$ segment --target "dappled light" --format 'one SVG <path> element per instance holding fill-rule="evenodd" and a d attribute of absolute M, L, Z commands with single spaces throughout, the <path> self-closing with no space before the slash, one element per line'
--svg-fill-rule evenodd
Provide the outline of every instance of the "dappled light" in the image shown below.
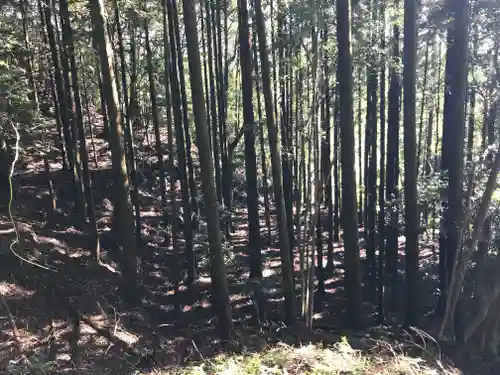
<path fill-rule="evenodd" d="M 141 0 L 0 0 L 0 375 L 249 375 L 256 374 L 299 375 L 483 375 L 500 373 L 500 188 L 500 8 L 496 0 L 371 0 L 322 2 L 274 0 Z"/>

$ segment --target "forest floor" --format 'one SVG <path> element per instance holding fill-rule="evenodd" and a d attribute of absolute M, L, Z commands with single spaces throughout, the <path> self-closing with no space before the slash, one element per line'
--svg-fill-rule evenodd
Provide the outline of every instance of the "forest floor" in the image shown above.
<path fill-rule="evenodd" d="M 51 150 L 47 150 L 47 134 L 31 132 L 21 134 L 23 154 L 14 180 L 15 194 L 12 211 L 18 234 L 14 230 L 4 205 L 0 212 L 0 293 L 2 314 L 0 318 L 0 374 L 70 374 L 74 375 L 109 374 L 244 374 L 307 374 L 449 374 L 460 373 L 447 367 L 439 344 L 423 332 L 403 333 L 397 328 L 398 314 L 390 315 L 388 327 L 373 327 L 362 332 L 342 331 L 342 293 L 341 278 L 342 248 L 337 243 L 335 268 L 326 282 L 326 294 L 315 306 L 314 331 L 288 329 L 282 322 L 280 290 L 280 264 L 277 243 L 267 244 L 263 249 L 263 285 L 267 295 L 266 313 L 268 321 L 257 323 L 253 318 L 255 309 L 247 282 L 248 270 L 245 251 L 247 236 L 244 209 L 236 207 L 234 214 L 235 228 L 228 251 L 227 269 L 235 332 L 234 342 L 229 344 L 218 341 L 210 301 L 207 248 L 197 244 L 200 272 L 195 293 L 182 284 L 176 293 L 172 277 L 182 266 L 182 253 L 164 245 L 158 193 L 141 186 L 142 230 L 144 245 L 140 250 L 140 306 L 131 309 L 119 296 L 121 276 L 108 243 L 111 209 L 109 203 L 112 185 L 108 151 L 101 140 L 95 139 L 97 168 L 92 171 L 95 198 L 102 240 L 104 267 L 94 266 L 90 257 L 88 236 L 72 224 L 72 199 L 66 174 L 60 171 L 60 163 L 52 163 L 50 177 L 58 194 L 57 219 L 47 226 L 50 201 L 40 150 L 46 151 L 49 160 L 56 160 Z M 433 252 L 422 250 L 424 287 L 421 295 L 433 295 L 436 285 L 429 262 Z M 72 310 L 77 310 L 83 320 L 76 350 L 70 343 L 74 341 Z M 489 365 L 483 364 L 480 372 L 477 367 L 462 368 L 464 374 L 498 374 Z M 364 309 L 370 323 L 375 321 L 373 305 L 367 302 Z M 460 369 L 463 355 L 451 355 Z M 435 300 L 424 301 L 429 312 L 435 306 Z"/>

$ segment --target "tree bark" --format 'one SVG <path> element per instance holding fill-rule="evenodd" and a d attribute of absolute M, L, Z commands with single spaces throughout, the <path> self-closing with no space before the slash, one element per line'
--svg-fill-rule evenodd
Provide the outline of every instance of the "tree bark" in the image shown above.
<path fill-rule="evenodd" d="M 207 220 L 210 249 L 210 270 L 212 281 L 212 303 L 218 319 L 218 326 L 220 334 L 223 339 L 230 339 L 232 328 L 231 308 L 229 298 L 226 274 L 222 250 L 221 235 L 218 204 L 213 176 L 213 166 L 210 151 L 209 135 L 206 120 L 200 58 L 195 5 L 193 0 L 183 0 L 184 17 L 191 84 L 191 88 L 194 118 L 196 127 L 197 141 L 199 148 L 201 171 L 201 175 Z"/>
<path fill-rule="evenodd" d="M 341 148 L 342 182 L 342 211 L 341 218 L 344 230 L 345 274 L 345 293 L 347 312 L 347 324 L 352 328 L 358 328 L 362 323 L 362 315 L 361 310 L 362 302 L 358 237 L 356 194 L 355 156 L 353 114 L 352 59 L 350 48 L 350 23 L 349 0 L 337 0 L 337 27 L 339 83 L 340 128 Z"/>

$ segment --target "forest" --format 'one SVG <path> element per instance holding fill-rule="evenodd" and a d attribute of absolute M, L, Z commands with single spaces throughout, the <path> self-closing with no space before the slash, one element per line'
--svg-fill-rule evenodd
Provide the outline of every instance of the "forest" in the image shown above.
<path fill-rule="evenodd" d="M 499 374 L 500 368 L 500 147 L 500 2 L 489 0 L 0 0 L 0 374 L 144 375 L 195 374 L 386 374 Z"/>

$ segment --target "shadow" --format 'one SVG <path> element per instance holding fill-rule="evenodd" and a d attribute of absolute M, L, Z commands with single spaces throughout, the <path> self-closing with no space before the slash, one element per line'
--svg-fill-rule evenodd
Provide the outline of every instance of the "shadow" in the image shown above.
<path fill-rule="evenodd" d="M 112 209 L 113 171 L 107 166 L 91 171 L 104 260 L 110 267 L 97 266 L 90 256 L 90 241 L 83 232 L 75 228 L 72 213 L 74 202 L 71 175 L 54 167 L 49 177 L 55 185 L 60 213 L 53 228 L 46 228 L 49 203 L 46 172 L 35 170 L 16 176 L 15 219 L 22 227 L 23 246 L 16 246 L 22 256 L 39 265 L 22 262 L 7 250 L 0 261 L 1 289 L 22 336 L 37 339 L 45 349 L 51 329 L 56 326 L 57 366 L 52 373 L 79 374 L 132 374 L 138 368 L 161 367 L 208 358 L 222 352 L 255 352 L 275 343 L 283 342 L 293 346 L 311 342 L 330 346 L 346 335 L 353 347 L 364 349 L 362 339 L 368 332 L 377 338 L 377 308 L 373 294 L 373 285 L 363 285 L 364 300 L 363 313 L 367 318 L 364 332 L 353 332 L 346 329 L 345 293 L 343 279 L 344 250 L 341 244 L 334 244 L 333 268 L 326 268 L 327 236 L 323 235 L 323 260 L 313 264 L 315 274 L 324 273 L 324 291 L 320 291 L 318 283 L 313 284 L 314 304 L 314 322 L 312 332 L 301 325 L 285 327 L 280 254 L 275 212 L 272 207 L 272 243 L 262 249 L 262 288 L 265 295 L 265 321 L 258 321 L 253 291 L 248 282 L 249 272 L 248 238 L 245 208 L 236 203 L 232 218 L 235 230 L 230 240 L 231 248 L 225 254 L 230 259 L 226 265 L 227 279 L 236 337 L 234 343 L 221 343 L 217 337 L 209 272 L 209 255 L 206 243 L 195 247 L 199 276 L 194 284 L 186 285 L 184 246 L 182 235 L 176 250 L 164 245 L 160 233 L 162 229 L 161 205 L 152 178 L 145 178 L 140 187 L 141 222 L 144 244 L 140 249 L 138 304 L 131 306 L 123 300 L 123 278 L 120 271 L 120 251 L 114 247 L 109 225 Z M 139 358 L 128 358 L 118 344 L 114 346 L 83 323 L 79 344 L 80 364 L 73 364 L 70 345 L 72 325 L 71 307 L 80 314 L 94 318 L 103 326 L 151 355 L 138 362 Z M 437 283 L 434 253 L 422 250 L 419 295 L 423 317 L 435 308 Z M 399 324 L 405 306 L 399 306 L 393 311 L 387 309 L 386 323 L 392 327 L 383 331 L 396 337 L 402 333 Z M 302 280 L 299 251 L 297 243 L 293 253 L 294 274 L 297 306 L 301 304 Z M 145 166 L 141 172 L 146 176 L 154 176 L 154 151 L 144 147 Z M 399 274 L 398 301 L 406 300 L 403 277 Z M 0 333 L 1 341 L 13 339 L 10 330 L 7 325 Z M 100 144 L 96 157 L 105 159 L 109 150 Z M 2 236 L 3 244 L 11 244 L 15 238 L 15 232 Z M 400 246 L 399 269 L 404 269 L 404 249 Z M 365 268 L 365 249 L 361 249 L 361 267 Z M 3 215 L 0 222 L 8 228 L 9 220 Z M 384 303 L 389 306 L 390 291 L 386 291 Z M 33 164 L 40 165 L 40 158 L 33 156 Z"/>

